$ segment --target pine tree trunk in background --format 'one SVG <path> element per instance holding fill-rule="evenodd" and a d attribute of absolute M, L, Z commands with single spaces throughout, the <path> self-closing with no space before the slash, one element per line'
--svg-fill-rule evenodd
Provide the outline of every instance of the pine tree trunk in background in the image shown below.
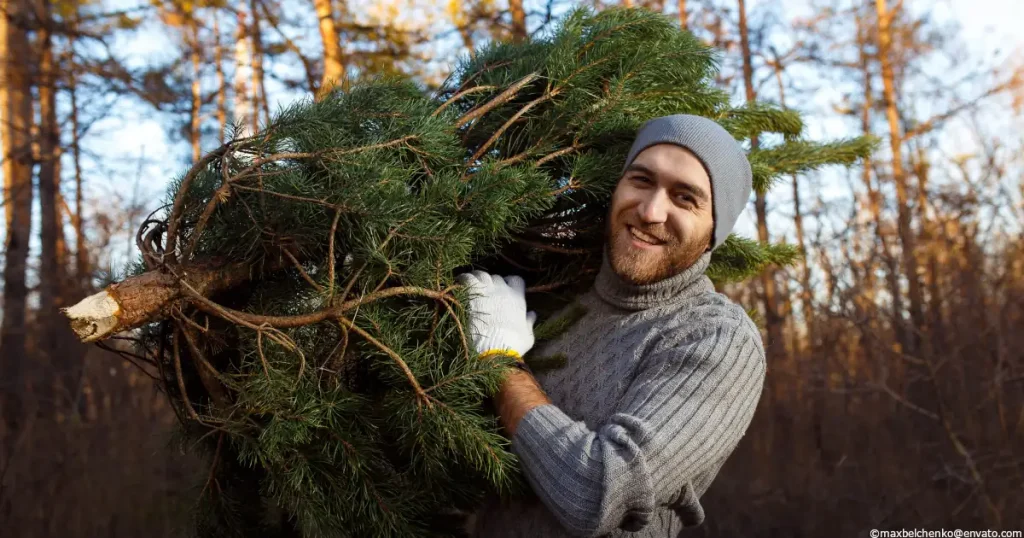
<path fill-rule="evenodd" d="M 906 327 L 902 320 L 903 304 L 903 295 L 900 289 L 899 278 L 899 268 L 885 229 L 881 212 L 882 203 L 880 190 L 873 185 L 872 178 L 873 165 L 869 156 L 864 162 L 862 169 L 862 180 L 869 197 L 869 205 L 876 235 L 886 269 L 886 282 L 892 303 L 892 322 L 895 340 L 902 346 L 907 346 Z M 862 134 L 868 135 L 872 134 L 871 113 L 874 107 L 874 94 L 870 61 L 871 57 L 868 47 L 871 40 L 868 26 L 861 16 L 857 18 L 859 58 L 864 87 L 864 100 L 861 112 L 861 124 Z M 873 280 L 865 281 L 872 288 L 868 291 L 873 299 Z M 866 275 L 866 279 L 874 279 L 870 270 Z"/>
<path fill-rule="evenodd" d="M 473 36 L 477 13 L 475 8 L 466 8 L 464 3 L 456 1 L 449 4 L 449 14 L 463 41 L 463 45 L 466 49 L 471 58 L 475 55 L 475 42 Z"/>
<path fill-rule="evenodd" d="M 253 69 L 252 74 L 253 122 L 252 126 L 254 132 L 259 130 L 260 114 L 261 109 L 265 120 L 269 120 L 270 113 L 265 88 L 265 77 L 263 65 L 263 50 L 261 29 L 257 6 L 257 0 L 250 0 L 250 8 L 252 19 L 250 34 L 252 41 L 252 63 Z"/>
<path fill-rule="evenodd" d="M 906 338 L 907 352 L 912 354 L 916 351 L 918 340 L 916 330 L 920 330 L 923 326 L 922 295 L 915 250 L 916 243 L 912 229 L 907 187 L 907 179 L 902 160 L 902 135 L 900 131 L 892 57 L 892 14 L 888 10 L 886 0 L 876 0 L 878 55 L 882 70 L 883 92 L 889 129 L 889 139 L 892 156 L 892 173 L 896 188 L 898 208 L 898 231 L 902 247 L 902 256 L 908 284 L 911 320 L 914 331 L 910 331 Z"/>
<path fill-rule="evenodd" d="M 646 0 L 642 3 L 642 7 L 654 12 L 658 13 L 662 13 L 664 10 L 664 0 Z"/>
<path fill-rule="evenodd" d="M 202 158 L 201 143 L 201 108 L 202 104 L 201 85 L 201 65 L 202 59 L 200 49 L 198 23 L 193 13 L 189 18 L 187 31 L 189 35 L 188 39 L 191 50 L 190 54 L 192 66 L 191 100 L 191 113 L 190 136 L 193 153 L 193 163 L 197 162 Z"/>
<path fill-rule="evenodd" d="M 777 294 L 774 269 L 768 268 L 761 276 L 763 291 L 762 300 L 765 311 L 768 339 L 765 349 L 769 364 L 778 364 L 778 360 L 786 357 L 786 349 L 781 319 L 779 315 Z M 745 4 L 745 0 L 738 0 L 740 41 L 743 60 L 743 73 L 746 97 L 747 101 L 753 103 L 757 98 L 753 83 L 753 71 Z M 765 243 L 769 241 L 766 213 L 766 195 L 761 192 L 756 192 L 755 206 L 756 210 L 758 235 L 760 241 Z M 759 140 L 755 137 L 751 140 L 752 148 L 756 149 L 759 145 Z"/>
<path fill-rule="evenodd" d="M 77 288 L 87 293 L 92 291 L 90 264 L 84 228 L 84 204 L 79 128 L 79 115 L 77 95 L 77 83 L 76 72 L 77 66 L 71 63 L 68 73 L 68 78 L 71 112 L 71 145 L 75 177 L 75 207 L 72 222 L 75 232 L 75 281 Z M 73 61 L 73 54 L 70 61 Z"/>
<path fill-rule="evenodd" d="M 336 23 L 333 0 L 314 0 L 317 15 L 319 23 L 319 29 L 323 47 L 324 68 L 323 75 L 317 94 L 318 99 L 323 97 L 333 86 L 342 84 L 344 75 L 344 65 L 339 33 Z"/>
<path fill-rule="evenodd" d="M 524 40 L 528 37 L 526 21 L 526 15 L 522 0 L 509 0 L 509 8 L 512 20 L 512 37 L 514 41 L 519 42 Z"/>
<path fill-rule="evenodd" d="M 760 276 L 762 287 L 762 302 L 765 312 L 765 319 L 767 331 L 767 340 L 764 347 L 769 369 L 777 368 L 786 356 L 786 344 L 782 321 L 778 312 L 777 295 L 773 268 L 768 267 Z M 780 384 L 783 380 L 777 375 L 767 377 L 765 389 L 767 406 L 771 411 L 771 418 L 768 432 L 767 449 L 770 454 L 788 453 L 791 439 L 788 418 L 782 414 L 784 410 L 781 401 L 782 388 Z M 745 0 L 738 0 L 740 42 L 743 62 L 743 76 L 747 103 L 756 102 L 756 93 L 753 84 L 753 71 L 746 12 Z M 769 239 L 766 216 L 766 200 L 764 192 L 755 192 L 758 236 L 761 243 L 767 243 Z M 751 140 L 751 148 L 756 150 L 759 146 L 758 137 L 754 136 Z"/>
<path fill-rule="evenodd" d="M 214 52 L 214 64 L 216 75 L 217 90 L 216 107 L 216 112 L 219 129 L 218 140 L 220 144 L 224 144 L 227 128 L 227 118 L 226 95 L 227 91 L 225 75 L 223 67 L 223 47 L 222 36 L 219 24 L 219 20 L 220 16 L 219 11 L 214 11 L 213 16 Z"/>
<path fill-rule="evenodd" d="M 922 145 L 918 142 L 913 152 L 914 173 L 918 179 L 917 199 L 918 215 L 920 226 L 920 252 L 914 253 L 925 258 L 924 264 L 927 272 L 928 304 L 925 304 L 925 298 L 922 298 L 922 309 L 928 312 L 927 320 L 923 315 L 921 328 L 923 332 L 921 351 L 924 356 L 930 359 L 935 348 L 931 339 L 944 333 L 939 325 L 941 321 L 942 305 L 941 294 L 938 289 L 939 280 L 936 242 L 938 238 L 935 232 L 935 224 L 928 214 L 928 180 L 930 168 L 930 163 Z"/>
<path fill-rule="evenodd" d="M 31 53 L 25 29 L 22 25 L 29 8 L 22 0 L 0 0 L 0 58 L 14 58 L 20 61 L 0 61 L 0 138 L 2 142 L 2 166 L 4 181 L 3 198 L 6 224 L 3 311 L 2 325 L 0 329 L 0 377 L 5 385 L 1 401 L 5 426 L 4 454 L 9 456 L 11 445 L 23 424 L 26 402 L 26 387 L 23 372 L 27 365 L 26 350 L 26 311 L 27 303 L 26 268 L 32 219 L 32 177 L 33 159 L 31 145 L 31 132 L 33 121 L 31 83 L 26 69 Z"/>
<path fill-rule="evenodd" d="M 249 27 L 244 10 L 238 10 L 236 40 L 234 53 L 235 67 L 233 87 L 233 122 L 242 126 L 242 134 L 255 132 L 251 129 L 255 122 L 253 115 L 255 98 L 249 86 L 252 79 L 251 73 L 252 67 L 252 50 L 249 38 Z"/>
<path fill-rule="evenodd" d="M 687 0 L 678 0 L 678 4 L 679 18 L 681 28 L 685 30 L 688 29 Z"/>
<path fill-rule="evenodd" d="M 812 299 L 813 295 L 810 282 L 810 268 L 805 238 L 798 177 L 794 174 L 791 178 L 794 204 L 794 222 L 797 244 L 801 251 L 806 253 L 800 263 L 800 275 L 799 279 L 801 287 L 800 299 L 807 335 L 808 343 L 813 342 L 815 336 L 814 321 L 812 306 Z M 786 108 L 786 102 L 785 87 L 782 75 L 784 69 L 780 61 L 776 59 L 775 68 L 775 73 L 779 90 L 780 106 Z M 793 347 L 794 352 L 799 348 Z"/>
<path fill-rule="evenodd" d="M 62 234 L 62 220 L 58 204 L 59 188 L 59 135 L 56 114 L 56 72 L 52 46 L 51 23 L 47 1 L 41 0 L 37 2 L 37 11 L 41 16 L 41 24 L 38 33 L 39 75 L 36 81 L 40 111 L 38 192 L 39 196 L 41 249 L 39 265 L 39 305 L 37 313 L 37 349 L 39 356 L 32 362 L 52 369 L 56 376 L 43 378 L 61 380 L 73 365 L 67 364 L 61 348 L 61 336 L 67 323 L 61 323 L 58 308 L 62 306 L 61 301 L 64 269 L 60 263 L 62 243 L 57 237 Z M 55 402 L 60 400 L 52 397 L 40 386 L 39 395 L 40 412 L 45 416 L 51 416 L 56 409 Z"/>
<path fill-rule="evenodd" d="M 801 342 L 792 313 L 792 297 L 785 288 L 786 315 L 782 319 L 791 321 L 790 329 L 793 343 L 789 348 L 794 358 L 799 357 L 805 358 L 802 362 L 793 361 L 794 372 L 799 380 L 795 386 L 794 401 L 807 402 L 810 410 L 807 428 L 813 440 L 812 454 L 807 459 L 811 461 L 817 459 L 826 462 L 831 460 L 825 440 L 825 413 L 826 405 L 824 388 L 828 386 L 829 364 L 816 353 L 817 333 L 812 305 L 813 295 L 810 280 L 810 257 L 805 238 L 798 176 L 794 174 L 791 179 L 794 209 L 794 225 L 798 248 L 805 254 L 800 262 L 799 277 L 801 310 L 806 332 L 805 340 Z M 779 105 L 786 109 L 785 86 L 782 75 L 784 69 L 780 59 L 776 58 L 774 65 L 776 78 L 779 90 Z M 810 387 L 811 391 L 806 391 L 805 387 Z M 807 447 L 802 442 L 799 447 Z"/>

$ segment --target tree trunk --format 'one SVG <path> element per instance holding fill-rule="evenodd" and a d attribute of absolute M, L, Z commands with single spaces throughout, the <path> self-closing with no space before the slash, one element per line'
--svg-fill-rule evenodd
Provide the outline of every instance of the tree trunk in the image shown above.
<path fill-rule="evenodd" d="M 681 29 L 686 30 L 688 29 L 687 1 L 688 0 L 678 0 L 678 6 L 679 16 L 678 14 Z"/>
<path fill-rule="evenodd" d="M 71 328 L 80 340 L 87 343 L 103 340 L 117 333 L 135 328 L 147 323 L 164 319 L 170 311 L 187 293 L 187 289 L 178 278 L 171 273 L 153 270 L 109 286 L 105 290 L 86 298 L 62 311 L 69 318 Z M 201 295 L 207 297 L 222 290 L 228 289 L 252 278 L 252 267 L 246 263 L 223 264 L 219 263 L 207 263 L 178 268 L 178 273 L 189 276 L 184 281 Z"/>
<path fill-rule="evenodd" d="M 886 0 L 876 0 L 878 55 L 882 70 L 883 92 L 889 129 L 889 139 L 892 156 L 892 173 L 896 188 L 898 208 L 898 232 L 902 246 L 902 257 L 908 283 L 911 321 L 914 329 L 907 337 L 908 352 L 913 353 L 917 348 L 917 333 L 923 326 L 922 295 L 915 251 L 915 239 L 911 226 L 911 217 L 908 198 L 907 179 L 902 160 L 902 135 L 900 131 L 894 75 L 891 56 L 892 40 L 892 13 L 888 11 Z"/>
<path fill-rule="evenodd" d="M 73 55 L 69 55 L 68 88 L 71 110 L 70 114 L 71 128 L 71 146 L 75 178 L 75 207 L 72 222 L 75 233 L 75 288 L 81 290 L 91 290 L 91 270 L 84 229 L 84 203 L 81 163 L 79 116 L 76 73 L 77 67 L 73 62 Z"/>
<path fill-rule="evenodd" d="M 319 29 L 323 47 L 324 67 L 323 76 L 317 94 L 317 99 L 322 99 L 335 85 L 341 85 L 344 77 L 344 63 L 339 34 L 334 13 L 334 4 L 332 0 L 314 0 L 317 15 L 319 22 Z"/>
<path fill-rule="evenodd" d="M 921 342 L 921 353 L 930 359 L 935 348 L 931 339 L 943 333 L 941 326 L 942 301 L 939 289 L 939 275 L 937 253 L 937 236 L 934 223 L 928 214 L 928 180 L 930 169 L 930 163 L 923 147 L 920 143 L 916 143 L 912 153 L 914 172 L 918 180 L 917 203 L 921 237 L 919 252 L 914 253 L 925 258 L 927 275 L 928 303 L 925 304 L 926 299 L 922 298 L 922 310 L 927 306 L 927 320 L 923 315 L 921 329 L 924 333 Z"/>
<path fill-rule="evenodd" d="M 0 62 L 0 138 L 2 142 L 2 166 L 4 181 L 4 205 L 6 225 L 3 309 L 2 325 L 0 329 L 0 377 L 6 386 L 1 401 L 5 426 L 4 453 L 9 455 L 11 444 L 21 428 L 24 419 L 25 389 L 23 370 L 26 365 L 26 309 L 27 305 L 26 268 L 32 220 L 32 167 L 31 133 L 33 120 L 30 79 L 26 69 L 31 55 L 26 29 L 20 25 L 29 10 L 22 0 L 0 0 L 0 58 L 18 60 Z"/>
<path fill-rule="evenodd" d="M 872 163 L 870 155 L 864 161 L 862 168 L 862 178 L 869 200 L 869 207 L 878 244 L 881 248 L 882 259 L 886 265 L 886 282 L 892 302 L 892 325 L 895 339 L 901 346 L 907 347 L 906 328 L 902 322 L 903 298 L 899 283 L 899 269 L 886 232 L 881 213 L 881 191 L 874 187 L 872 180 Z M 864 135 L 871 135 L 871 112 L 874 107 L 874 94 L 870 64 L 870 55 L 867 48 L 870 38 L 868 26 L 863 21 L 862 17 L 857 17 L 859 58 L 864 87 L 864 100 L 861 112 L 861 128 Z M 874 297 L 873 271 L 869 268 L 865 273 L 865 291 L 869 294 L 862 306 L 866 308 L 870 307 Z"/>
<path fill-rule="evenodd" d="M 774 268 L 768 267 L 761 275 L 762 297 L 767 333 L 767 341 L 764 346 L 769 368 L 778 367 L 787 354 L 782 320 L 779 314 Z M 771 412 L 770 427 L 768 431 L 768 450 L 770 454 L 790 453 L 791 441 L 789 418 L 785 414 L 785 406 L 782 401 L 779 376 L 769 376 L 765 389 L 767 405 Z M 747 103 L 756 102 L 756 92 L 753 85 L 753 71 L 746 12 L 745 0 L 738 0 L 740 42 L 743 65 L 743 76 Z M 766 214 L 766 198 L 764 192 L 755 191 L 755 206 L 757 217 L 758 236 L 762 243 L 767 243 L 769 239 Z M 752 150 L 759 147 L 759 138 L 755 135 L 751 140 Z"/>
<path fill-rule="evenodd" d="M 249 37 L 249 28 L 245 12 L 240 9 L 238 14 L 235 50 L 235 67 L 233 89 L 233 122 L 242 126 L 242 136 L 253 132 L 252 127 L 256 122 L 253 117 L 254 105 L 254 97 L 250 87 L 252 64 L 252 49 Z"/>
<path fill-rule="evenodd" d="M 801 262 L 799 281 L 801 288 L 800 296 L 802 313 L 807 333 L 807 341 L 812 343 L 815 335 L 812 301 L 813 294 L 810 282 L 810 266 L 807 258 L 808 254 L 805 238 L 798 177 L 794 174 L 791 178 L 794 204 L 794 224 L 798 247 L 805 254 Z M 782 76 L 784 68 L 777 58 L 774 66 L 777 83 L 779 88 L 780 106 L 786 108 L 785 88 Z M 794 347 L 794 351 L 798 348 Z"/>
<path fill-rule="evenodd" d="M 645 8 L 651 11 L 658 13 L 662 13 L 664 10 L 664 0 L 645 0 L 641 5 Z"/>
<path fill-rule="evenodd" d="M 219 128 L 218 142 L 223 145 L 225 141 L 225 137 L 227 129 L 227 119 L 226 96 L 227 92 L 225 76 L 223 65 L 223 47 L 222 36 L 219 24 L 219 11 L 214 11 L 213 18 L 214 48 L 214 65 L 216 74 L 217 92 L 217 106 L 216 111 Z"/>
<path fill-rule="evenodd" d="M 201 64 L 202 60 L 199 39 L 198 22 L 193 15 L 189 17 L 189 25 L 188 29 L 191 52 L 191 59 L 193 71 L 193 77 L 191 87 L 192 96 L 191 111 L 191 123 L 190 134 L 193 153 L 193 163 L 197 162 L 202 158 L 201 141 L 201 108 L 202 104 L 201 85 Z"/>
<path fill-rule="evenodd" d="M 263 65 L 263 52 L 261 28 L 257 7 L 258 0 L 250 0 L 250 9 L 252 17 L 250 36 L 252 40 L 252 63 L 253 69 L 252 73 L 253 117 L 253 133 L 259 130 L 260 113 L 262 109 L 264 119 L 269 121 L 269 107 L 265 87 L 265 75 Z"/>
<path fill-rule="evenodd" d="M 475 6 L 470 10 L 465 8 L 464 3 L 458 2 L 449 5 L 449 13 L 455 26 L 461 37 L 465 48 L 471 57 L 475 55 L 475 42 L 473 37 L 475 25 L 479 14 Z"/>
<path fill-rule="evenodd" d="M 761 274 L 761 280 L 763 292 L 762 297 L 768 336 L 768 341 L 765 348 L 769 363 L 776 363 L 779 358 L 785 357 L 786 349 L 781 318 L 779 314 L 774 268 L 768 268 Z M 745 4 L 745 0 L 738 0 L 739 27 L 743 65 L 743 75 L 747 102 L 756 102 L 756 92 L 753 85 L 753 71 Z M 755 192 L 755 205 L 759 240 L 765 244 L 769 241 L 766 213 L 766 195 L 762 192 Z M 752 149 L 759 148 L 759 141 L 756 136 L 751 139 Z"/>
<path fill-rule="evenodd" d="M 526 21 L 526 14 L 522 0 L 509 0 L 509 5 L 512 21 L 512 39 L 517 42 L 521 42 L 528 37 Z"/>
<path fill-rule="evenodd" d="M 58 316 L 64 285 L 64 268 L 61 263 L 63 244 L 61 240 L 63 219 L 59 207 L 59 134 L 56 113 L 56 71 L 52 46 L 52 22 L 47 1 L 36 1 L 41 23 L 38 33 L 39 75 L 36 81 L 40 109 L 38 192 L 39 196 L 41 248 L 39 266 L 39 302 L 36 327 L 38 356 L 33 358 L 33 364 L 51 368 L 55 378 L 57 391 L 64 385 L 65 377 L 76 369 L 76 365 L 68 363 L 61 343 L 67 327 Z M 40 412 L 49 417 L 56 410 L 53 404 L 64 399 L 62 394 L 55 399 L 40 388 Z"/>

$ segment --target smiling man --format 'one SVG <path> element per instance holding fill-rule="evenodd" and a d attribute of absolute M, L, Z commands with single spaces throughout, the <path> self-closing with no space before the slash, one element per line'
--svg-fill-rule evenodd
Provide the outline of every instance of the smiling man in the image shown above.
<path fill-rule="evenodd" d="M 542 354 L 565 353 L 567 366 L 533 376 L 524 365 L 509 374 L 494 402 L 535 497 L 502 502 L 495 499 L 477 514 L 473 534 L 482 538 L 589 536 L 672 537 L 705 521 L 700 499 L 748 428 L 762 391 L 766 363 L 759 331 L 743 309 L 715 291 L 705 274 L 712 252 L 729 235 L 751 192 L 751 169 L 742 148 L 721 126 L 706 118 L 678 114 L 648 121 L 638 132 L 610 204 L 603 264 L 592 289 L 579 299 L 588 312 L 560 337 L 543 345 Z M 471 333 L 482 358 L 500 352 L 520 358 L 534 345 L 535 313 L 527 311 L 524 282 L 519 276 L 500 277 L 477 271 L 458 277 L 474 294 L 469 306 Z"/>

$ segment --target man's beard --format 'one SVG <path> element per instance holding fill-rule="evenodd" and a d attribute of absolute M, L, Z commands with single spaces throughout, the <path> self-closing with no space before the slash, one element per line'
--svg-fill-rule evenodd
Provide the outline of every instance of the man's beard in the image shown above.
<path fill-rule="evenodd" d="M 654 283 L 676 275 L 686 270 L 699 260 L 706 251 L 709 244 L 710 237 L 701 238 L 689 237 L 681 239 L 675 237 L 653 250 L 635 248 L 630 244 L 632 237 L 624 221 L 617 223 L 617 229 L 613 230 L 611 217 L 609 217 L 606 232 L 609 260 L 612 269 L 623 279 L 637 285 L 644 285 Z M 642 227 L 636 226 L 636 230 L 665 239 L 667 233 L 653 234 Z"/>

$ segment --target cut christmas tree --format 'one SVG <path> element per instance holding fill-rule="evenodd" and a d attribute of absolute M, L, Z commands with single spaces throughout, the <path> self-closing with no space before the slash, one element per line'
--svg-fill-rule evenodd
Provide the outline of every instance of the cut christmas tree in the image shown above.
<path fill-rule="evenodd" d="M 739 140 L 775 132 L 780 143 L 750 152 L 756 190 L 767 190 L 775 178 L 834 164 L 851 164 L 871 150 L 870 139 L 807 142 L 799 114 L 765 105 L 731 106 L 726 92 L 714 87 L 716 53 L 662 16 L 641 10 L 615 9 L 596 14 L 584 8 L 570 13 L 549 36 L 524 42 L 490 44 L 460 65 L 439 91 L 428 95 L 408 80 L 382 79 L 282 109 L 259 133 L 234 139 L 205 156 L 172 185 L 166 204 L 137 231 L 142 258 L 129 278 L 66 310 L 82 341 L 100 341 L 127 330 L 139 342 L 134 357 L 152 363 L 190 442 L 209 454 L 209 471 L 197 509 L 196 534 L 223 536 L 448 536 L 456 532 L 439 514 L 473 509 L 488 492 L 515 494 L 524 490 L 512 452 L 486 402 L 507 372 L 509 359 L 478 360 L 467 333 L 467 293 L 453 278 L 471 269 L 525 277 L 529 304 L 539 314 L 538 340 L 555 336 L 568 322 L 551 316 L 591 286 L 601 262 L 606 211 L 623 162 L 638 126 L 652 117 L 686 112 L 716 119 Z M 770 264 L 787 264 L 799 254 L 788 245 L 766 245 L 733 236 L 715 252 L 709 275 L 718 282 L 744 279 Z M 539 367 L 548 358 L 527 356 Z"/>

